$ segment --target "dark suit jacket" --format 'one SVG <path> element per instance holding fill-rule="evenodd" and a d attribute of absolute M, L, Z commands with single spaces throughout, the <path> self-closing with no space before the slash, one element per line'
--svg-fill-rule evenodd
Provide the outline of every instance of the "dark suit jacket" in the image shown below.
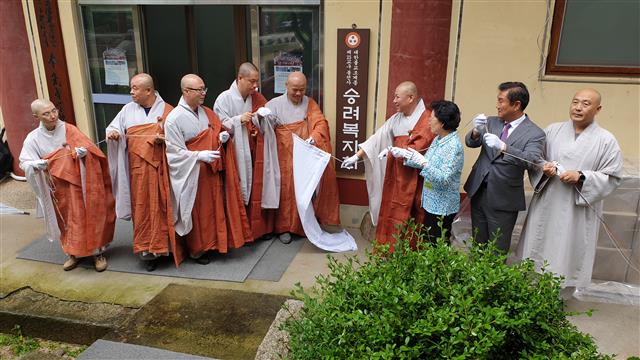
<path fill-rule="evenodd" d="M 487 127 L 482 129 L 480 137 L 475 141 L 471 136 L 473 129 L 465 136 L 465 142 L 467 146 L 472 148 L 481 147 L 481 152 L 473 167 L 464 187 L 469 197 L 473 197 L 480 187 L 485 179 L 487 184 L 487 196 L 490 201 L 487 205 L 496 210 L 509 211 L 520 211 L 526 209 L 523 177 L 525 169 L 533 170 L 534 166 L 521 160 L 515 158 L 488 147 L 483 140 L 483 135 L 487 131 L 500 137 L 504 123 L 499 117 L 488 117 L 487 122 Z M 542 157 L 545 144 L 545 133 L 527 117 L 513 130 L 506 142 L 506 152 L 527 160 L 538 163 Z"/>

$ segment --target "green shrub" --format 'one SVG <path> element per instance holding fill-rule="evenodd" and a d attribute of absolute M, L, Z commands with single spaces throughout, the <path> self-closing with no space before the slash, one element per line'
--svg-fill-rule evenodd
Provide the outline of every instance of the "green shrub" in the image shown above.
<path fill-rule="evenodd" d="M 401 229 L 394 253 L 379 247 L 362 262 L 352 256 L 342 263 L 329 256 L 330 275 L 318 277 L 316 286 L 308 292 L 299 285 L 292 294 L 305 302 L 300 318 L 290 320 L 283 326 L 291 335 L 290 345 L 291 357 L 295 359 L 476 359 L 607 359 L 611 357 L 599 354 L 591 337 L 578 331 L 567 319 L 559 295 L 561 279 L 548 272 L 537 274 L 531 261 L 509 266 L 505 265 L 506 256 L 500 254 L 493 245 L 473 245 L 468 254 L 453 248 L 440 239 L 434 244 L 427 244 L 421 227 L 411 221 Z M 418 239 L 418 249 L 414 252 L 406 239 Z"/>

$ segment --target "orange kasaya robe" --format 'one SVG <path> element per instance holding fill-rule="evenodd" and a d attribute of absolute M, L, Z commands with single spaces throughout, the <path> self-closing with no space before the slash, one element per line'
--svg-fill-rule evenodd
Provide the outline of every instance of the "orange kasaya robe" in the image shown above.
<path fill-rule="evenodd" d="M 280 207 L 276 216 L 275 233 L 288 232 L 304 236 L 304 231 L 299 216 L 295 199 L 295 193 L 293 175 L 293 141 L 292 132 L 305 140 L 312 135 L 316 146 L 326 152 L 331 153 L 330 133 L 327 121 L 318 105 L 313 99 L 309 98 L 308 108 L 306 118 L 294 123 L 279 125 L 275 128 L 280 171 L 281 171 L 281 182 Z M 330 160 L 320 181 L 318 195 L 313 198 L 314 211 L 319 223 L 329 225 L 339 225 L 339 197 L 335 167 L 335 163 Z"/>
<path fill-rule="evenodd" d="M 391 244 L 391 251 L 396 241 L 392 236 L 397 233 L 396 225 L 405 223 L 409 218 L 414 218 L 417 223 L 423 223 L 425 214 L 421 205 L 422 195 L 422 181 L 419 174 L 421 170 L 403 165 L 405 158 L 396 158 L 390 155 L 387 158 L 386 172 L 384 180 L 380 211 L 376 231 L 376 239 L 379 244 Z M 431 131 L 429 125 L 430 111 L 426 109 L 408 136 L 399 136 L 394 138 L 393 146 L 403 148 L 411 147 L 423 153 L 430 145 L 435 136 Z"/>
<path fill-rule="evenodd" d="M 152 123 L 134 126 L 127 129 L 127 139 L 128 156 L 130 172 L 132 220 L 133 224 L 133 253 L 149 252 L 155 254 L 165 254 L 172 253 L 176 266 L 180 265 L 184 258 L 182 242 L 175 232 L 169 181 L 169 174 L 164 141 L 156 143 L 154 135 L 162 136 L 164 132 L 161 123 L 173 108 L 170 104 L 165 104 L 164 113 L 158 123 Z"/>
<path fill-rule="evenodd" d="M 192 211 L 193 228 L 185 237 L 186 245 L 191 255 L 196 256 L 208 250 L 216 250 L 221 253 L 227 253 L 229 248 L 238 248 L 253 240 L 242 196 L 232 140 L 228 140 L 224 147 L 220 146 L 218 134 L 225 129 L 217 116 L 209 107 L 204 107 L 210 126 L 185 144 L 190 151 L 214 150 L 219 149 L 221 153 L 221 158 L 211 163 L 198 162 L 200 166 L 196 196 Z"/>
<path fill-rule="evenodd" d="M 252 233 L 255 240 L 266 234 L 274 233 L 276 209 L 262 209 L 262 198 L 264 165 L 264 136 L 251 121 L 246 123 L 249 136 L 249 144 L 253 161 L 253 171 L 252 188 L 249 203 L 247 207 L 247 212 L 250 221 Z M 252 97 L 252 112 L 255 113 L 259 108 L 264 106 L 267 101 L 261 93 L 255 93 L 251 95 Z"/>
<path fill-rule="evenodd" d="M 84 257 L 93 255 L 112 241 L 115 228 L 115 200 L 112 194 L 111 183 L 107 159 L 100 149 L 74 126 L 68 123 L 65 125 L 66 142 L 68 146 L 60 148 L 48 154 L 43 158 L 49 161 L 48 170 L 53 191 L 51 193 L 55 206 L 57 222 L 61 232 L 60 238 L 63 250 L 66 254 L 78 257 Z M 84 160 L 78 159 L 74 147 L 84 147 L 88 150 Z M 85 171 L 85 196 L 83 194 L 80 165 L 80 161 L 84 161 Z"/>

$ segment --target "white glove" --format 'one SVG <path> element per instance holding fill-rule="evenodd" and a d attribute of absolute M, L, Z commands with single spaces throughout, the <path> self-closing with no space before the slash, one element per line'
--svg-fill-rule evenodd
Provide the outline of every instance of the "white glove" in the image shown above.
<path fill-rule="evenodd" d="M 419 165 L 420 167 L 425 168 L 427 165 L 427 161 L 425 157 L 419 152 L 416 150 L 412 148 L 408 148 L 408 152 L 410 153 L 409 157 L 404 157 L 408 160 L 414 163 Z"/>
<path fill-rule="evenodd" d="M 554 162 L 556 166 L 556 174 L 557 176 L 561 176 L 562 174 L 566 172 L 566 169 L 560 164 L 556 162 Z"/>
<path fill-rule="evenodd" d="M 341 168 L 346 169 L 353 169 L 359 159 L 358 155 L 356 154 L 344 160 L 341 165 Z"/>
<path fill-rule="evenodd" d="M 264 107 L 260 107 L 256 112 L 259 116 L 264 117 L 271 115 L 272 113 L 271 109 Z"/>
<path fill-rule="evenodd" d="M 220 158 L 220 151 L 209 150 L 205 150 L 203 151 L 199 151 L 197 155 L 197 160 L 205 162 L 210 163 L 214 161 L 215 160 Z"/>
<path fill-rule="evenodd" d="M 478 130 L 479 130 L 487 124 L 487 118 L 485 114 L 483 112 L 482 114 L 478 114 L 473 120 L 474 124 L 474 127 Z"/>
<path fill-rule="evenodd" d="M 78 158 L 84 158 L 87 154 L 87 149 L 84 147 L 75 147 L 75 151 L 77 155 Z"/>
<path fill-rule="evenodd" d="M 411 156 L 411 152 L 410 154 L 409 150 L 397 147 L 391 147 L 391 149 L 389 150 L 394 157 L 399 158 L 408 158 Z"/>
<path fill-rule="evenodd" d="M 305 140 L 308 144 L 313 145 L 315 145 L 315 140 L 311 137 L 309 137 L 309 138 Z"/>
<path fill-rule="evenodd" d="M 387 155 L 391 147 L 383 149 L 379 154 L 378 157 L 380 160 L 384 159 Z"/>
<path fill-rule="evenodd" d="M 229 140 L 230 136 L 230 135 L 227 131 L 223 131 L 219 133 L 219 141 L 224 144 L 225 143 Z"/>
<path fill-rule="evenodd" d="M 497 135 L 490 133 L 486 133 L 483 138 L 486 145 L 491 148 L 501 151 L 504 151 L 506 147 L 506 144 L 502 141 L 500 139 Z"/>
<path fill-rule="evenodd" d="M 30 164 L 34 169 L 39 170 L 43 170 L 47 169 L 48 165 L 48 161 L 44 159 L 39 159 L 41 160 L 35 160 L 30 163 Z"/>

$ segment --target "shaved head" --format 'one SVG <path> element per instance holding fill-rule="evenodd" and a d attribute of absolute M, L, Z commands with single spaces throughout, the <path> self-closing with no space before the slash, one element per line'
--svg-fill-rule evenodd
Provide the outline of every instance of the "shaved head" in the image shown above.
<path fill-rule="evenodd" d="M 132 85 L 135 82 L 138 86 L 142 86 L 142 87 L 154 89 L 154 83 L 153 79 L 149 74 L 145 73 L 141 73 L 132 77 L 131 81 Z"/>
<path fill-rule="evenodd" d="M 418 96 L 418 91 L 417 87 L 414 82 L 408 81 L 404 81 L 397 86 L 396 90 L 401 93 L 408 95 L 411 95 L 417 98 Z"/>
<path fill-rule="evenodd" d="M 46 108 L 50 106 L 54 106 L 54 105 L 50 100 L 46 99 L 35 99 L 31 104 L 31 110 L 34 115 L 38 115 L 40 113 Z"/>
<path fill-rule="evenodd" d="M 301 72 L 297 71 L 289 74 L 287 80 L 286 84 L 287 94 L 288 99 L 294 104 L 300 104 L 304 97 L 306 92 L 307 81 L 305 75 Z"/>
<path fill-rule="evenodd" d="M 258 69 L 257 68 L 253 63 L 249 62 L 246 62 L 241 64 L 238 70 L 238 76 L 246 77 L 251 75 L 254 72 L 258 73 Z"/>
<path fill-rule="evenodd" d="M 289 74 L 287 79 L 287 83 L 291 82 L 297 84 L 305 83 L 303 84 L 306 85 L 307 80 L 305 75 L 301 72 L 300 71 L 296 71 Z"/>
<path fill-rule="evenodd" d="M 410 116 L 418 105 L 419 101 L 418 91 L 416 86 L 414 82 L 408 81 L 404 81 L 397 86 L 395 91 L 394 96 L 393 102 L 395 107 L 398 112 L 402 112 L 406 116 Z"/>
<path fill-rule="evenodd" d="M 588 96 L 596 106 L 600 106 L 602 97 L 601 95 L 598 91 L 592 88 L 584 88 L 586 89 L 579 90 L 574 96 L 574 97 L 578 97 L 580 95 L 584 96 Z"/>
<path fill-rule="evenodd" d="M 188 74 L 184 76 L 183 76 L 180 83 L 181 88 L 184 89 L 188 87 L 194 87 L 194 84 L 198 84 L 200 83 L 204 84 L 204 82 L 198 75 L 194 74 Z"/>
<path fill-rule="evenodd" d="M 601 95 L 597 90 L 590 88 L 585 88 L 575 93 L 570 106 L 570 117 L 576 129 L 583 129 L 590 125 L 594 121 L 595 117 L 600 111 L 602 109 L 601 102 Z"/>

